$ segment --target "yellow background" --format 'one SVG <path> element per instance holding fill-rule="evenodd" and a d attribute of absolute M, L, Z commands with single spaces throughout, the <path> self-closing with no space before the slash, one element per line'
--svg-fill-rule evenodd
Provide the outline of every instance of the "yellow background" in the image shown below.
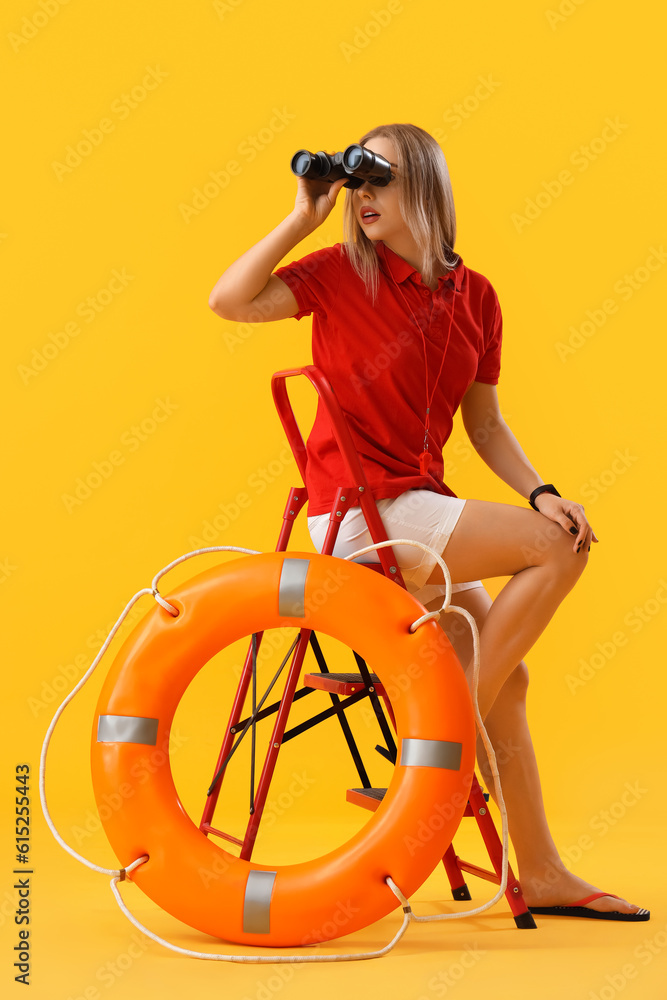
<path fill-rule="evenodd" d="M 265 0 L 180 4 L 11 2 L 2 7 L 4 186 L 0 241 L 4 279 L 4 522 L 1 585 L 6 693 L 3 738 L 2 975 L 13 995 L 12 851 L 14 764 L 28 762 L 33 771 L 33 997 L 179 997 L 208 989 L 230 997 L 340 995 L 517 997 L 664 996 L 667 915 L 660 867 L 664 838 L 663 747 L 665 579 L 662 364 L 665 263 L 664 29 L 649 2 L 439 3 L 434 0 L 275 4 Z M 582 501 L 600 539 L 585 574 L 531 654 L 531 717 L 555 839 L 578 873 L 653 909 L 650 925 L 545 921 L 534 935 L 516 931 L 504 903 L 477 919 L 411 928 L 394 953 L 377 963 L 321 967 L 244 967 L 194 963 L 142 942 L 117 911 L 102 877 L 79 867 L 56 847 L 41 817 L 36 789 L 39 748 L 51 714 L 129 597 L 172 559 L 193 547 L 221 511 L 207 542 L 274 549 L 287 490 L 298 482 L 269 393 L 271 372 L 310 362 L 308 321 L 246 327 L 221 321 L 207 307 L 208 292 L 227 265 L 288 214 L 295 187 L 288 160 L 297 147 L 340 149 L 377 123 L 409 120 L 438 135 L 448 158 L 458 216 L 458 249 L 467 265 L 490 277 L 505 316 L 501 408 L 533 463 L 563 494 Z M 115 861 L 94 820 L 88 765 L 90 721 L 101 678 L 96 677 L 65 716 L 53 747 L 49 786 L 56 821 L 83 852 L 105 866 Z M 325 758 L 325 727 L 305 749 L 285 756 L 285 782 L 306 766 L 309 789 L 284 818 L 278 852 L 294 837 L 327 842 L 362 821 L 330 788 L 344 764 Z M 448 449 L 451 487 L 460 495 L 521 502 L 474 457 L 458 423 Z M 178 767 L 186 797 L 199 759 L 195 736 L 214 727 L 204 686 L 189 693 L 180 721 L 188 749 Z M 127 886 L 125 895 L 151 926 L 196 949 L 202 942 Z M 341 239 L 340 206 L 287 260 Z M 395 914 L 343 944 L 374 949 L 389 940 L 399 922 Z M 439 872 L 417 896 L 420 913 L 449 898 Z M 79 503 L 71 502 L 77 483 L 101 467 L 110 474 Z M 445 981 L 467 946 L 481 956 L 453 987 Z M 170 586 L 215 561 L 210 555 L 171 574 Z M 305 387 L 294 388 L 304 426 L 313 403 Z M 481 854 L 467 820 L 457 842 Z M 114 271 L 126 275 L 110 303 L 105 292 Z M 88 130 L 97 143 L 68 161 Z M 618 806 L 628 783 L 638 790 L 632 806 Z M 297 547 L 309 547 L 303 516 L 295 535 Z M 233 173 L 195 199 L 234 160 Z M 577 839 L 587 832 L 593 846 L 576 854 Z M 490 886 L 475 882 L 476 899 L 490 896 Z M 234 506 L 240 492 L 252 499 L 245 510 Z M 106 967 L 126 955 L 118 976 Z"/>

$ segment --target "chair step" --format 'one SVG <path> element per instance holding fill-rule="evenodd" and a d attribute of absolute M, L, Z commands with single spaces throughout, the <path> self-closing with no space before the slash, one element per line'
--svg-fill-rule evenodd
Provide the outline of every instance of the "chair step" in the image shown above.
<path fill-rule="evenodd" d="M 351 695 L 364 688 L 363 676 L 359 673 L 311 673 L 304 676 L 303 681 L 305 686 L 341 695 Z M 369 674 L 374 689 L 378 695 L 384 695 L 384 689 L 376 674 Z"/>
<path fill-rule="evenodd" d="M 387 790 L 386 788 L 372 788 L 356 788 L 348 789 L 346 795 L 346 800 L 351 803 L 374 812 L 380 804 Z"/>
<path fill-rule="evenodd" d="M 351 803 L 373 811 L 377 809 L 387 790 L 386 788 L 372 788 L 356 788 L 348 789 L 346 793 L 346 800 Z M 463 816 L 475 816 L 473 811 L 468 801 Z M 488 799 L 488 793 L 485 793 L 485 799 Z M 475 870 L 472 874 L 479 874 Z"/>

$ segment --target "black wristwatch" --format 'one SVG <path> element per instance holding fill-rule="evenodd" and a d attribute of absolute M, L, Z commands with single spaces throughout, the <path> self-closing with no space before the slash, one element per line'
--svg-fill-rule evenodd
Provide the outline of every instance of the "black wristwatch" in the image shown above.
<path fill-rule="evenodd" d="M 540 512 L 535 503 L 535 499 L 542 493 L 548 493 L 560 497 L 561 495 L 551 483 L 537 487 L 530 495 L 529 500 L 530 505 L 537 511 Z"/>

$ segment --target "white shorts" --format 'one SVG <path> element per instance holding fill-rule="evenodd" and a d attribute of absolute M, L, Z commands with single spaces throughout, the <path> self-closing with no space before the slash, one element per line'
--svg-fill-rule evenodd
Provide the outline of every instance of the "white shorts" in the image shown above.
<path fill-rule="evenodd" d="M 465 499 L 447 496 L 427 490 L 409 490 L 398 497 L 378 500 L 377 506 L 389 540 L 396 538 L 415 539 L 442 554 L 465 505 Z M 432 556 L 415 547 L 397 544 L 393 549 L 408 591 L 424 605 L 438 598 L 445 599 L 445 585 L 425 585 L 437 563 Z M 360 507 L 353 507 L 346 512 L 335 543 L 333 555 L 343 558 L 373 542 Z M 314 546 L 321 551 L 329 524 L 330 514 L 326 513 L 308 517 L 308 527 Z M 480 580 L 454 584 L 451 590 L 455 592 L 483 586 Z M 376 550 L 359 557 L 354 561 L 365 562 L 381 562 Z"/>

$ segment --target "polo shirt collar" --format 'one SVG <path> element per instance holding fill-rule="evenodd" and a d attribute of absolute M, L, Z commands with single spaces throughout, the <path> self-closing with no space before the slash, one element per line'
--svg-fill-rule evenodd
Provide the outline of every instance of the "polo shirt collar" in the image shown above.
<path fill-rule="evenodd" d="M 417 280 L 420 280 L 419 272 L 408 262 L 381 241 L 376 241 L 375 246 L 382 268 L 391 275 L 397 283 L 401 283 L 413 275 L 417 275 Z M 447 277 L 441 276 L 439 280 L 439 286 L 449 281 L 455 282 L 456 289 L 460 291 L 463 281 L 465 268 L 461 256 L 457 254 L 457 263 L 454 269 L 450 271 Z"/>

